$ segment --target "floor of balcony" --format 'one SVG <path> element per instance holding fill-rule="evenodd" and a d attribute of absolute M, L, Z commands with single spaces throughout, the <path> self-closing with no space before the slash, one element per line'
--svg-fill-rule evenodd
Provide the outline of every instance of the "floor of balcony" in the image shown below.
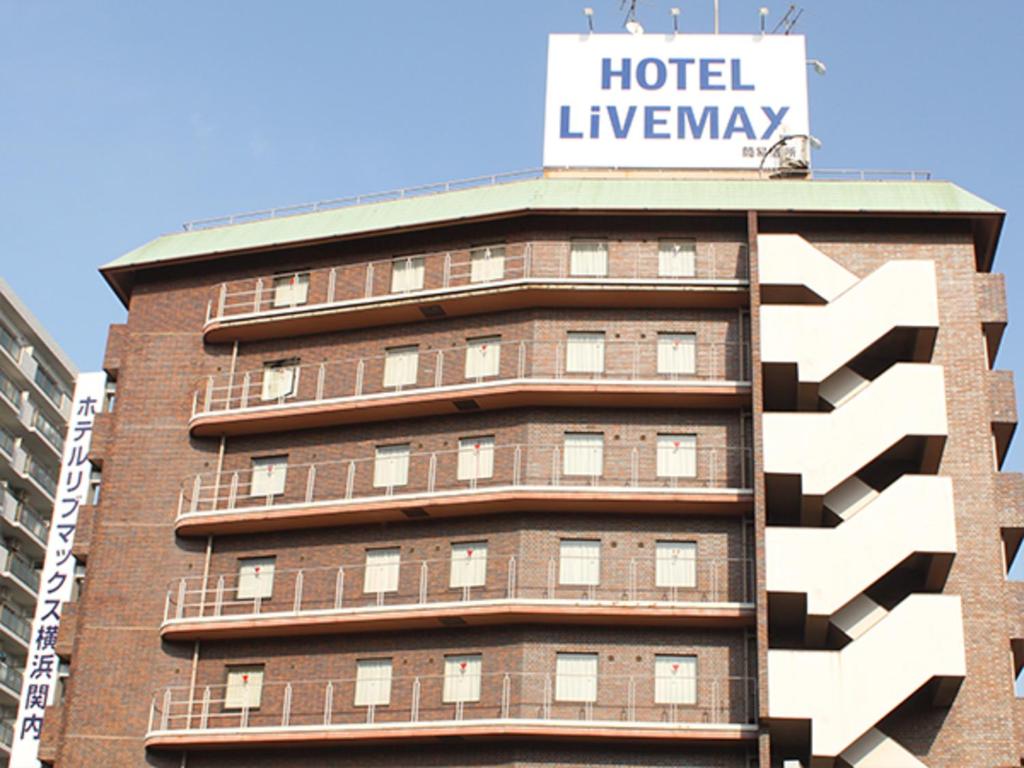
<path fill-rule="evenodd" d="M 431 319 L 493 313 L 528 308 L 555 307 L 586 308 L 735 308 L 749 304 L 749 286 L 747 280 L 727 279 L 654 280 L 607 278 L 594 279 L 554 278 L 529 278 L 503 282 L 418 292 L 414 295 L 390 294 L 330 304 L 305 305 L 211 319 L 204 327 L 204 340 L 211 343 L 261 340 L 415 322 Z"/>
<path fill-rule="evenodd" d="M 507 409 L 534 406 L 571 407 L 717 409 L 750 407 L 751 383 L 735 381 L 669 380 L 633 381 L 632 380 L 519 379 L 391 392 L 314 401 L 291 401 L 197 414 L 189 422 L 191 433 L 198 437 L 243 435 L 451 414 L 469 411 Z"/>
<path fill-rule="evenodd" d="M 184 536 L 214 535 L 362 524 L 376 522 L 520 512 L 642 513 L 648 514 L 741 515 L 753 509 L 752 490 L 741 488 L 645 488 L 582 486 L 561 487 L 500 486 L 486 488 L 325 501 L 321 502 L 229 509 L 206 512 L 183 512 L 175 522 L 176 533 Z"/>
<path fill-rule="evenodd" d="M 215 640 L 261 637 L 277 637 L 517 624 L 553 624 L 609 626 L 723 628 L 749 627 L 754 624 L 755 610 L 753 603 L 727 602 L 603 601 L 498 599 L 432 604 L 309 610 L 296 613 L 291 611 L 170 619 L 161 626 L 161 637 L 170 641 Z"/>
<path fill-rule="evenodd" d="M 396 723 L 372 723 L 325 726 L 301 726 L 193 729 L 149 732 L 145 741 L 146 747 L 156 749 L 217 749 L 267 747 L 307 747 L 343 744 L 372 744 L 392 742 L 398 738 L 404 742 L 509 740 L 584 741 L 727 744 L 757 741 L 758 726 L 750 724 L 728 724 L 514 719 L 498 718 L 489 720 Z"/>

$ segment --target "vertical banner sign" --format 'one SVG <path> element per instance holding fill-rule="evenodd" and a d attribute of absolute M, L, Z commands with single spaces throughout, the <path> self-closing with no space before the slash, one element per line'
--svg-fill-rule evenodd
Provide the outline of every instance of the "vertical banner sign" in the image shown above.
<path fill-rule="evenodd" d="M 544 167 L 758 169 L 765 153 L 784 137 L 791 136 L 803 157 L 788 158 L 806 163 L 806 146 L 794 138 L 808 135 L 807 61 L 802 35 L 561 34 L 549 36 L 544 148 Z"/>
<path fill-rule="evenodd" d="M 55 647 L 63 604 L 71 599 L 75 573 L 75 560 L 71 553 L 80 506 L 89 500 L 91 466 L 88 459 L 95 415 L 102 411 L 107 376 L 101 372 L 80 374 L 77 379 L 62 460 L 34 621 L 9 766 L 13 768 L 39 768 L 38 749 L 45 707 L 55 702 L 59 663 Z"/>

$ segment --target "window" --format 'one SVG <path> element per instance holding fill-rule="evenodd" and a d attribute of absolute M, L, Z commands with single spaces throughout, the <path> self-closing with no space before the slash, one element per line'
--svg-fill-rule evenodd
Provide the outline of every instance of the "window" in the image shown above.
<path fill-rule="evenodd" d="M 608 252 L 606 242 L 597 242 L 575 241 L 571 243 L 570 262 L 570 272 L 571 276 L 588 277 L 607 277 L 607 260 Z"/>
<path fill-rule="evenodd" d="M 295 360 L 269 362 L 264 364 L 262 379 L 262 386 L 261 399 L 265 401 L 282 399 L 294 395 L 298 377 L 298 366 Z"/>
<path fill-rule="evenodd" d="M 599 373 L 604 371 L 604 356 L 605 334 L 601 332 L 568 332 L 568 338 L 566 360 L 566 372 L 571 373 Z"/>
<path fill-rule="evenodd" d="M 293 274 L 279 275 L 274 277 L 273 282 L 274 293 L 273 300 L 273 308 L 303 305 L 308 301 L 309 273 L 295 273 Z"/>
<path fill-rule="evenodd" d="M 697 700 L 697 657 L 690 655 L 655 655 L 655 704 L 695 704 Z"/>
<path fill-rule="evenodd" d="M 659 277 L 693 277 L 696 273 L 695 265 L 696 261 L 696 242 L 692 240 L 679 240 L 669 241 L 659 242 Z"/>
<path fill-rule="evenodd" d="M 408 481 L 408 474 L 410 454 L 410 445 L 405 443 L 400 445 L 382 446 L 376 447 L 373 486 L 379 488 L 389 488 L 406 485 Z"/>
<path fill-rule="evenodd" d="M 390 700 L 392 673 L 392 659 L 365 659 L 356 661 L 356 684 L 354 706 L 386 706 L 390 704 Z"/>
<path fill-rule="evenodd" d="M 238 580 L 236 597 L 240 600 L 253 599 L 259 598 L 263 599 L 272 597 L 276 557 L 271 557 L 244 558 L 239 560 Z"/>
<path fill-rule="evenodd" d="M 406 257 L 408 258 L 397 259 L 392 262 L 392 277 L 391 292 L 397 293 L 421 290 L 424 285 L 425 264 L 423 257 Z"/>
<path fill-rule="evenodd" d="M 364 578 L 364 593 L 375 594 L 398 591 L 400 563 L 400 547 L 367 550 Z"/>
<path fill-rule="evenodd" d="M 563 585 L 582 585 L 591 586 L 598 585 L 600 581 L 600 541 L 588 540 L 562 540 L 560 544 L 559 561 L 559 583 Z"/>
<path fill-rule="evenodd" d="M 656 587 L 669 587 L 692 588 L 696 586 L 696 564 L 697 546 L 695 542 L 689 541 L 657 541 L 656 546 Z"/>
<path fill-rule="evenodd" d="M 658 374 L 691 375 L 696 372 L 696 333 L 659 333 L 657 341 L 657 370 Z"/>
<path fill-rule="evenodd" d="M 658 434 L 657 439 L 657 476 L 664 478 L 691 478 L 696 476 L 696 450 L 697 436 L 692 434 Z"/>
<path fill-rule="evenodd" d="M 33 414 L 32 419 L 32 424 L 48 442 L 59 450 L 63 450 L 64 440 L 64 432 L 43 414 L 40 410 L 36 409 Z"/>
<path fill-rule="evenodd" d="M 34 380 L 39 387 L 50 400 L 59 405 L 61 404 L 62 398 L 62 391 L 58 382 L 55 377 L 48 372 L 37 359 L 37 367 L 34 376 Z"/>
<path fill-rule="evenodd" d="M 556 653 L 556 682 L 555 697 L 556 701 L 575 702 L 587 702 L 591 703 L 597 701 L 597 677 L 598 653 Z"/>
<path fill-rule="evenodd" d="M 272 456 L 274 457 L 253 458 L 251 466 L 251 480 L 250 495 L 256 497 L 262 497 L 280 495 L 285 492 L 287 468 L 287 456 Z"/>
<path fill-rule="evenodd" d="M 2 322 L 0 322 L 0 348 L 6 350 L 11 357 L 16 361 L 20 359 L 21 346 L 14 332 Z"/>
<path fill-rule="evenodd" d="M 495 441 L 494 436 L 465 437 L 459 440 L 457 475 L 457 480 L 470 480 L 487 479 L 493 477 Z"/>
<path fill-rule="evenodd" d="M 418 345 L 386 348 L 383 386 L 398 388 L 417 384 L 417 377 L 419 350 Z"/>
<path fill-rule="evenodd" d="M 473 702 L 480 701 L 482 661 L 481 654 L 472 655 L 445 656 L 443 699 L 443 703 Z"/>
<path fill-rule="evenodd" d="M 227 668 L 227 674 L 224 706 L 226 710 L 256 709 L 260 708 L 262 687 L 264 676 L 264 665 L 252 665 L 250 666 L 233 666 Z"/>
<path fill-rule="evenodd" d="M 465 378 L 470 379 L 477 379 L 490 376 L 498 376 L 500 368 L 501 336 L 489 336 L 470 339 L 467 339 L 465 370 Z"/>
<path fill-rule="evenodd" d="M 475 542 L 453 543 L 451 547 L 451 565 L 450 584 L 451 588 L 481 587 L 485 585 L 486 579 L 487 557 L 487 541 Z"/>
<path fill-rule="evenodd" d="M 504 245 L 473 249 L 470 254 L 471 264 L 471 272 L 470 281 L 474 283 L 500 280 L 504 277 L 505 265 L 505 250 Z"/>
<path fill-rule="evenodd" d="M 586 476 L 595 477 L 602 475 L 603 457 L 603 433 L 566 433 L 564 439 L 563 473 L 568 476 Z"/>

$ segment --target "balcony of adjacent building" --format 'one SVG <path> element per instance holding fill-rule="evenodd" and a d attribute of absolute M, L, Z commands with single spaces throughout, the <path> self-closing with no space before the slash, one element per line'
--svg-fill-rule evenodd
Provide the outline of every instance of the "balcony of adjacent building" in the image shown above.
<path fill-rule="evenodd" d="M 659 333 L 644 341 L 606 341 L 604 332 L 569 332 L 563 341 L 507 340 L 492 336 L 469 340 L 468 345 L 427 351 L 415 345 L 390 348 L 380 355 L 302 365 L 296 360 L 273 361 L 256 370 L 210 376 L 195 394 L 190 428 L 198 436 L 267 432 L 483 410 L 538 406 L 705 408 L 736 408 L 750 405 L 748 346 L 741 342 L 703 343 L 696 332 Z"/>
<path fill-rule="evenodd" d="M 49 521 L 10 486 L 0 480 L 0 534 L 5 539 L 12 539 L 18 542 L 22 551 L 36 559 L 42 559 L 45 553 L 49 532 Z"/>
<path fill-rule="evenodd" d="M 610 557 L 600 552 L 600 541 L 563 540 L 557 557 L 533 557 L 521 554 L 498 558 L 489 556 L 487 542 L 469 542 L 453 545 L 450 559 L 402 561 L 399 548 L 369 549 L 364 562 L 330 567 L 276 570 L 274 557 L 243 558 L 236 573 L 181 578 L 168 589 L 162 633 L 166 640 L 207 640 L 518 624 L 547 624 L 690 627 L 741 627 L 753 625 L 752 564 L 747 558 L 709 558 L 698 555 L 695 541 L 662 541 L 645 557 Z"/>
<path fill-rule="evenodd" d="M 285 457 L 252 458 L 250 468 L 197 475 L 187 480 L 179 496 L 176 530 L 181 535 L 221 534 L 510 512 L 611 512 L 739 515 L 752 509 L 750 453 L 746 447 L 698 447 L 696 434 L 658 434 L 656 440 L 606 444 L 601 433 L 567 433 L 563 444 L 496 444 L 493 435 L 460 439 L 458 449 L 415 453 L 408 444 L 378 446 L 373 457 L 290 465 Z"/>
<path fill-rule="evenodd" d="M 46 460 L 31 452 L 24 440 L 0 424 L 0 484 L 6 488 L 19 488 L 19 495 L 33 509 L 50 509 L 53 504 L 53 498 L 57 488 L 58 459 Z"/>
<path fill-rule="evenodd" d="M 209 342 L 264 339 L 534 307 L 740 307 L 748 302 L 748 277 L 745 245 L 737 242 L 700 243 L 685 239 L 642 242 L 610 242 L 595 240 L 533 242 L 491 245 L 465 249 L 404 255 L 381 260 L 279 274 L 223 283 L 208 306 L 204 335 Z"/>
<path fill-rule="evenodd" d="M 65 421 L 70 417 L 71 399 L 70 388 L 59 381 L 58 377 L 51 372 L 48 367 L 39 361 L 31 348 L 22 344 L 4 323 L 0 320 L 0 401 L 7 399 L 10 403 L 12 391 L 19 396 L 22 390 L 28 391 L 47 413 L 47 418 L 55 423 Z"/>
<path fill-rule="evenodd" d="M 18 550 L 20 546 L 18 542 L 10 539 L 2 539 L 0 543 L 0 584 L 7 585 L 11 588 L 20 600 L 30 604 L 34 603 L 38 595 L 40 580 L 40 574 L 35 565 L 35 561 Z"/>
<path fill-rule="evenodd" d="M 0 647 L 12 646 L 22 654 L 27 654 L 31 640 L 32 620 L 30 609 L 7 597 L 4 602 L 0 602 Z"/>
<path fill-rule="evenodd" d="M 697 675 L 694 656 L 656 656 L 652 672 L 634 676 L 597 674 L 597 654 L 560 654 L 556 670 L 483 672 L 479 656 L 446 656 L 444 674 L 392 675 L 389 660 L 374 660 L 358 668 L 356 679 L 265 681 L 262 667 L 229 669 L 227 683 L 194 688 L 167 688 L 154 697 L 145 744 L 152 749 L 187 749 L 272 747 L 302 749 L 315 746 L 463 740 L 566 740 L 665 744 L 744 745 L 756 740 L 756 678 Z"/>
<path fill-rule="evenodd" d="M 24 661 L 17 667 L 9 662 L 8 658 L 5 654 L 0 662 L 0 707 L 12 707 L 16 709 L 19 704 L 23 681 L 23 671 Z"/>

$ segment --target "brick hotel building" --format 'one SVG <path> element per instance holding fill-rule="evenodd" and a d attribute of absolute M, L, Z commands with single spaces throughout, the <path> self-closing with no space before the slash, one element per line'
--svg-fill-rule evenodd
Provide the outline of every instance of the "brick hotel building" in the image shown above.
<path fill-rule="evenodd" d="M 117 391 L 116 408 L 97 417 L 91 459 L 103 476 L 99 502 L 83 511 L 75 550 L 88 572 L 78 604 L 68 606 L 59 641 L 72 662 L 66 697 L 46 714 L 40 755 L 53 766 L 381 766 L 1019 766 L 1024 709 L 1014 696 L 1014 676 L 1024 662 L 1023 594 L 1005 575 L 1024 532 L 1022 477 L 998 471 L 1016 424 L 1012 378 L 992 368 L 1006 319 L 1003 279 L 990 271 L 1004 213 L 951 183 L 930 181 L 629 177 L 608 172 L 577 177 L 555 174 L 439 194 L 197 229 L 158 238 L 102 268 L 129 311 L 126 324 L 111 327 L 104 366 Z"/>

